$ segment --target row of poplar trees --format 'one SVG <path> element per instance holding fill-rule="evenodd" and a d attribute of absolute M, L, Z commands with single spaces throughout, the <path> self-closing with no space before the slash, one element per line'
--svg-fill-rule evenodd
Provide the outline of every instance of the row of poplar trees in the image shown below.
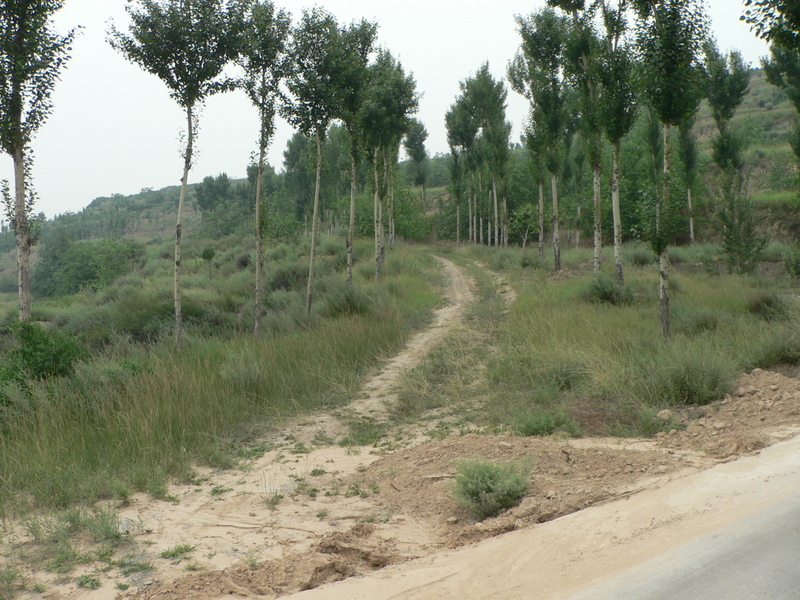
<path fill-rule="evenodd" d="M 605 142 L 613 148 L 611 196 L 614 237 L 614 280 L 621 293 L 624 286 L 620 197 L 621 143 L 634 124 L 643 105 L 653 124 L 652 148 L 653 186 L 645 203 L 648 214 L 641 234 L 659 258 L 659 303 L 662 334 L 670 335 L 667 243 L 674 237 L 677 207 L 672 197 L 672 132 L 680 128 L 684 138 L 682 158 L 690 175 L 695 170 L 688 164 L 696 158 L 690 128 L 702 98 L 707 96 L 719 128 L 715 159 L 726 176 L 730 190 L 724 197 L 739 201 L 743 184 L 740 142 L 726 125 L 746 93 L 749 72 L 737 52 L 722 56 L 709 36 L 708 20 L 701 0 L 547 0 L 547 7 L 527 17 L 515 17 L 522 45 L 506 70 L 511 88 L 529 100 L 530 114 L 523 139 L 530 154 L 539 194 L 539 255 L 544 254 L 544 187 L 549 177 L 552 206 L 552 243 L 556 271 L 561 268 L 559 217 L 559 182 L 571 132 L 577 131 L 592 171 L 594 227 L 594 271 L 600 272 L 602 243 L 602 155 Z M 462 199 L 467 199 L 470 241 L 484 242 L 483 206 L 488 206 L 487 241 L 496 245 L 507 244 L 507 210 L 498 202 L 497 183 L 502 179 L 507 159 L 509 127 L 504 118 L 507 92 L 502 82 L 493 80 L 485 64 L 476 75 L 461 83 L 461 92 L 445 117 L 452 160 L 452 189 L 459 223 Z M 480 165 L 487 164 L 489 203 L 479 200 L 484 194 Z M 687 197 L 691 239 L 693 235 L 691 195 Z M 725 152 L 739 157 L 725 161 Z"/>
<path fill-rule="evenodd" d="M 347 285 L 352 286 L 356 172 L 363 155 L 370 161 L 374 178 L 375 247 L 375 274 L 378 279 L 385 254 L 386 220 L 392 218 L 386 204 L 400 142 L 419 103 L 414 80 L 388 50 L 376 48 L 377 25 L 365 20 L 343 25 L 321 7 L 305 11 L 295 27 L 288 12 L 276 8 L 270 0 L 136 0 L 128 3 L 129 27 L 124 31 L 111 24 L 107 41 L 131 62 L 160 78 L 185 114 L 186 141 L 175 237 L 174 274 L 175 346 L 182 347 L 181 253 L 182 221 L 202 105 L 213 94 L 243 90 L 258 111 L 257 136 L 258 157 L 255 199 L 256 270 L 254 331 L 258 334 L 262 317 L 262 277 L 264 261 L 261 190 L 267 149 L 274 133 L 276 116 L 280 113 L 301 132 L 315 139 L 317 151 L 316 175 L 306 307 L 310 315 L 319 215 L 321 144 L 333 120 L 343 124 L 349 136 L 351 160 L 351 197 L 347 252 Z M 25 190 L 30 168 L 30 140 L 52 109 L 50 95 L 69 53 L 75 30 L 61 37 L 52 30 L 51 16 L 64 5 L 60 0 L 3 0 L 0 5 L 0 141 L 4 150 L 14 158 L 16 198 L 8 204 L 17 238 L 21 321 L 30 319 L 30 218 L 33 196 Z M 228 76 L 230 65 L 237 65 L 236 77 Z"/>

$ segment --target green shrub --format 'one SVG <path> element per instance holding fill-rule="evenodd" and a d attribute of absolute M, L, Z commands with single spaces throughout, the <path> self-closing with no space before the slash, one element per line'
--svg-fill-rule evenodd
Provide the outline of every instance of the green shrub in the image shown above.
<path fill-rule="evenodd" d="M 759 290 L 749 294 L 747 298 L 747 308 L 750 313 L 758 317 L 767 321 L 773 321 L 785 319 L 788 315 L 789 309 L 787 301 L 780 295 L 772 290 Z"/>
<path fill-rule="evenodd" d="M 722 354 L 716 352 L 704 343 L 691 343 L 673 345 L 660 355 L 657 363 L 640 365 L 640 381 L 649 388 L 651 403 L 655 406 L 696 405 L 705 405 L 720 399 L 729 391 L 736 373 L 735 366 Z"/>
<path fill-rule="evenodd" d="M 461 462 L 458 466 L 453 497 L 460 505 L 466 508 L 479 520 L 496 516 L 503 511 L 518 505 L 527 492 L 529 484 L 529 470 L 516 463 L 495 464 L 487 461 L 477 460 Z"/>
<path fill-rule="evenodd" d="M 783 257 L 785 269 L 788 275 L 796 279 L 800 279 L 800 248 L 794 247 L 788 250 L 787 250 Z"/>
<path fill-rule="evenodd" d="M 538 255 L 532 254 L 533 253 L 524 252 L 520 258 L 520 265 L 523 269 L 532 268 L 538 268 L 542 265 Z"/>
<path fill-rule="evenodd" d="M 611 277 L 600 274 L 590 281 L 587 289 L 584 294 L 587 301 L 601 303 L 616 305 L 620 305 L 630 303 L 632 299 L 632 294 L 627 288 L 619 289 Z"/>
<path fill-rule="evenodd" d="M 656 255 L 647 247 L 640 245 L 636 245 L 625 250 L 625 259 L 633 265 L 642 267 L 652 265 L 656 260 Z"/>
<path fill-rule="evenodd" d="M 9 326 L 8 330 L 16 337 L 15 344 L 7 354 L 6 358 L 7 362 L 3 370 L 2 379 L 23 382 L 29 379 L 43 380 L 52 377 L 72 375 L 76 363 L 87 355 L 85 350 L 74 336 L 55 330 L 49 331 L 36 324 L 28 322 L 20 322 Z"/>
<path fill-rule="evenodd" d="M 491 269 L 501 271 L 510 270 L 519 264 L 515 253 L 510 250 L 504 249 L 496 249 L 493 253 L 489 264 Z"/>

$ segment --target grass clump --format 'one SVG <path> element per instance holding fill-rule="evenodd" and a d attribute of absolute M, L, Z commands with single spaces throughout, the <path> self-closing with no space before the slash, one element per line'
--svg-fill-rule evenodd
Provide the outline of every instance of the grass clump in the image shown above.
<path fill-rule="evenodd" d="M 529 484 L 529 470 L 517 463 L 507 463 L 497 464 L 483 460 L 461 462 L 458 466 L 453 496 L 456 501 L 471 512 L 479 521 L 499 515 L 503 511 L 518 505 L 527 492 Z"/>
<path fill-rule="evenodd" d="M 160 556 L 165 559 L 176 558 L 180 559 L 185 557 L 196 549 L 196 547 L 188 544 L 178 544 L 178 545 L 163 551 Z"/>
<path fill-rule="evenodd" d="M 360 419 L 349 422 L 349 434 L 339 442 L 342 447 L 355 446 L 362 446 L 373 445 L 377 443 L 385 436 L 387 427 L 386 423 L 379 423 L 371 419 Z"/>
<path fill-rule="evenodd" d="M 783 320 L 788 316 L 789 310 L 789 306 L 785 298 L 773 290 L 756 290 L 747 295 L 747 308 L 750 313 L 766 321 L 772 321 Z"/>
<path fill-rule="evenodd" d="M 101 582 L 98 578 L 88 575 L 84 575 L 77 578 L 76 582 L 78 587 L 95 590 L 101 588 Z"/>
<path fill-rule="evenodd" d="M 610 276 L 601 274 L 591 279 L 584 295 L 587 301 L 592 302 L 614 305 L 621 305 L 630 303 L 632 300 L 632 295 L 629 288 L 619 288 Z"/>
<path fill-rule="evenodd" d="M 574 418 L 562 410 L 529 410 L 519 414 L 512 420 L 511 427 L 518 434 L 524 436 L 547 436 L 558 432 L 562 432 L 572 437 L 580 436 L 581 430 Z"/>

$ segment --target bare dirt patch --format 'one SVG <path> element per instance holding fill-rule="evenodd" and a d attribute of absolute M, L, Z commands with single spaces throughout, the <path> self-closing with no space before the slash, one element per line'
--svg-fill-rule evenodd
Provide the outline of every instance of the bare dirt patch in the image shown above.
<path fill-rule="evenodd" d="M 141 494 L 117 509 L 129 547 L 118 551 L 130 562 L 150 564 L 153 568 L 126 574 L 119 559 L 113 564 L 98 562 L 80 567 L 67 578 L 43 572 L 26 572 L 27 579 L 44 587 L 46 598 L 113 598 L 119 595 L 147 600 L 168 600 L 231 597 L 275 598 L 343 579 L 541 523 L 666 482 L 759 449 L 800 432 L 800 381 L 787 375 L 759 370 L 743 376 L 735 392 L 711 407 L 671 412 L 662 416 L 676 425 L 674 430 L 651 440 L 528 438 L 469 433 L 436 441 L 409 431 L 392 431 L 375 447 L 341 447 L 330 443 L 347 431 L 344 421 L 335 415 L 322 415 L 289 425 L 270 441 L 274 448 L 237 470 L 221 472 L 200 469 L 192 485 L 173 485 L 168 492 L 175 502 L 155 501 Z M 530 491 L 519 506 L 495 518 L 477 522 L 450 497 L 458 461 L 468 458 L 521 462 L 531 469 Z M 453 263 L 442 262 L 450 277 L 450 303 L 438 312 L 434 326 L 416 338 L 372 380 L 348 414 L 385 421 L 396 378 L 414 365 L 458 322 L 471 297 L 471 281 Z M 8 528 L 4 553 L 7 559 L 26 549 L 25 531 L 18 526 Z M 76 578 L 80 575 L 96 577 L 102 585 L 96 591 L 77 587 Z M 161 558 L 164 551 L 183 544 L 194 548 L 183 557 Z"/>

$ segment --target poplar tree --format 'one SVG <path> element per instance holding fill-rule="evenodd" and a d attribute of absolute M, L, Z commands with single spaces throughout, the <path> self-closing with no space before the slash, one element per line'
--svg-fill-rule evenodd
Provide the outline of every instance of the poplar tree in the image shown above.
<path fill-rule="evenodd" d="M 174 259 L 174 340 L 177 348 L 182 349 L 183 331 L 181 278 L 182 221 L 198 126 L 199 111 L 206 99 L 213 95 L 233 88 L 233 82 L 223 75 L 224 68 L 235 58 L 242 20 L 239 4 L 225 4 L 223 0 L 137 0 L 135 4 L 125 6 L 131 21 L 128 35 L 111 25 L 108 42 L 128 60 L 162 80 L 169 89 L 169 94 L 185 112 L 186 126 L 186 144 L 183 150 L 183 169 L 177 216 Z"/>
<path fill-rule="evenodd" d="M 500 244 L 501 216 L 497 189 L 503 178 L 508 156 L 508 148 L 510 132 L 510 126 L 505 119 L 507 91 L 502 81 L 494 80 L 490 72 L 488 63 L 484 63 L 474 77 L 468 78 L 464 83 L 464 96 L 471 112 L 479 128 L 480 138 L 484 148 L 489 170 L 494 226 L 494 244 L 497 248 Z M 506 230 L 507 226 L 503 220 L 502 229 Z"/>
<path fill-rule="evenodd" d="M 752 271 L 767 241 L 765 237 L 757 234 L 751 199 L 744 193 L 744 142 L 742 136 L 730 126 L 730 122 L 744 98 L 749 85 L 750 69 L 744 62 L 740 53 L 735 51 L 722 56 L 713 39 L 705 44 L 705 66 L 707 98 L 719 132 L 712 142 L 712 158 L 721 171 L 721 190 L 722 202 L 717 214 L 720 220 L 723 246 L 731 270 L 741 273 Z"/>
<path fill-rule="evenodd" d="M 262 210 L 262 189 L 265 169 L 266 153 L 275 130 L 275 116 L 281 95 L 280 84 L 284 77 L 288 64 L 287 48 L 291 22 L 291 16 L 283 10 L 277 11 L 270 0 L 256 0 L 248 4 L 238 53 L 237 62 L 245 72 L 240 84 L 257 110 L 259 118 L 258 155 L 256 171 L 255 200 L 255 227 L 256 251 L 254 335 L 258 336 L 263 314 L 262 285 L 264 262 Z"/>
<path fill-rule="evenodd" d="M 621 142 L 631 129 L 635 121 L 637 112 L 637 102 L 634 87 L 634 61 L 630 50 L 624 42 L 627 23 L 625 18 L 626 0 L 620 0 L 614 8 L 609 1 L 601 0 L 600 4 L 605 32 L 600 58 L 600 85 L 602 89 L 599 108 L 601 125 L 606 137 L 613 146 L 613 160 L 611 184 L 614 237 L 614 274 L 615 284 L 620 292 L 624 286 L 624 270 L 622 258 L 622 231 L 620 197 L 621 161 Z"/>
<path fill-rule="evenodd" d="M 362 111 L 362 122 L 365 144 L 370 152 L 373 171 L 373 214 L 375 241 L 375 279 L 380 279 L 381 268 L 385 257 L 385 224 L 387 212 L 386 202 L 401 139 L 408 129 L 409 117 L 418 110 L 418 98 L 415 80 L 410 74 L 406 74 L 401 64 L 387 50 L 380 50 L 374 64 L 370 65 L 370 83 Z"/>
<path fill-rule="evenodd" d="M 427 178 L 426 168 L 428 156 L 425 144 L 429 134 L 423 123 L 417 119 L 410 119 L 408 129 L 403 139 L 403 145 L 414 166 L 415 171 L 414 176 L 414 185 L 422 187 L 422 200 L 424 205 L 426 199 L 425 194 L 425 189 Z"/>
<path fill-rule="evenodd" d="M 511 87 L 531 102 L 531 126 L 545 149 L 545 161 L 551 179 L 553 242 L 555 270 L 560 271 L 561 265 L 558 191 L 558 180 L 563 161 L 566 120 L 566 105 L 563 70 L 566 35 L 566 21 L 549 7 L 527 18 L 517 17 L 518 30 L 522 39 L 521 49 L 508 67 L 508 74 Z"/>
<path fill-rule="evenodd" d="M 338 24 L 333 16 L 323 9 L 316 7 L 304 12 L 300 23 L 294 30 L 290 53 L 292 58 L 291 71 L 286 83 L 295 100 L 284 105 L 284 113 L 290 123 L 305 135 L 313 137 L 316 147 L 316 164 L 310 252 L 306 299 L 306 314 L 310 316 L 312 303 L 315 261 L 320 209 L 320 184 L 322 164 L 322 141 L 332 120 L 339 114 L 341 99 L 341 80 L 346 67 Z"/>
<path fill-rule="evenodd" d="M 668 284 L 669 262 L 667 248 L 673 231 L 670 223 L 674 208 L 671 201 L 671 164 L 670 137 L 671 129 L 686 121 L 696 110 L 702 96 L 700 58 L 703 42 L 707 37 L 707 21 L 702 0 L 633 0 L 638 16 L 637 45 L 642 66 L 642 93 L 658 117 L 663 129 L 663 152 L 662 191 L 655 193 L 653 222 L 647 232 L 647 240 L 659 258 L 659 305 L 661 332 L 665 337 L 670 335 L 669 289 Z"/>
<path fill-rule="evenodd" d="M 464 179 L 469 172 L 469 155 L 474 146 L 478 129 L 477 124 L 466 104 L 466 100 L 462 95 L 456 99 L 446 114 L 445 119 L 448 143 L 451 153 L 450 169 L 451 173 L 451 191 L 456 201 L 457 227 L 456 225 L 457 244 L 460 244 L 461 226 L 461 206 L 466 185 Z M 469 216 L 469 240 L 473 242 L 472 233 L 473 229 L 472 216 L 472 202 L 468 194 Z"/>
<path fill-rule="evenodd" d="M 52 92 L 68 59 L 76 29 L 62 36 L 53 31 L 52 16 L 64 6 L 62 0 L 1 0 L 0 5 L 0 149 L 12 157 L 14 173 L 14 195 L 12 199 L 8 182 L 2 182 L 3 194 L 11 224 L 15 233 L 18 276 L 18 295 L 19 321 L 28 321 L 31 316 L 30 256 L 32 244 L 31 217 L 34 195 L 30 179 L 31 160 L 30 145 L 33 137 L 52 111 Z"/>
<path fill-rule="evenodd" d="M 341 29 L 340 35 L 342 39 L 344 75 L 341 82 L 344 87 L 340 92 L 342 96 L 338 117 L 343 122 L 348 134 L 350 146 L 350 191 L 349 220 L 347 242 L 347 275 L 346 282 L 348 287 L 352 286 L 354 262 L 355 214 L 357 189 L 357 171 L 364 149 L 361 113 L 365 100 L 369 83 L 368 60 L 374 49 L 376 38 L 377 24 L 363 20 Z"/>
<path fill-rule="evenodd" d="M 588 7 L 585 0 L 547 0 L 547 5 L 559 8 L 569 15 L 569 26 L 567 30 L 565 49 L 565 62 L 566 72 L 578 93 L 579 111 L 579 128 L 592 170 L 593 180 L 593 243 L 594 249 L 593 268 L 596 274 L 600 271 L 602 256 L 602 156 L 601 93 L 603 89 L 599 84 L 602 73 L 600 41 L 594 27 L 594 3 Z"/>

